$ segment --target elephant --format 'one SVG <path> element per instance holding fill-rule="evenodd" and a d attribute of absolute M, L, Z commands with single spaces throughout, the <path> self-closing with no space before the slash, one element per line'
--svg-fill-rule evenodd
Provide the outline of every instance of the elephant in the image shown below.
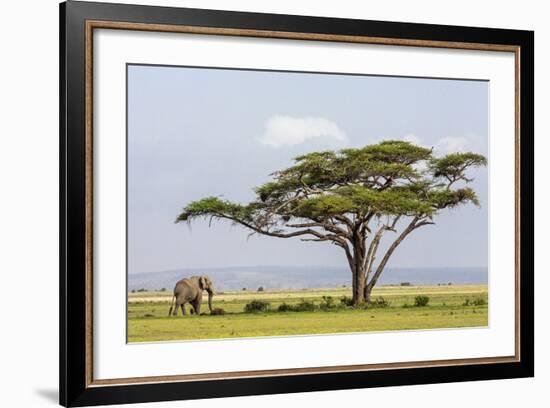
<path fill-rule="evenodd" d="M 214 294 L 214 291 L 211 279 L 207 276 L 192 276 L 192 277 L 182 279 L 175 284 L 174 293 L 169 311 L 169 316 L 171 315 L 176 316 L 178 308 L 181 307 L 183 315 L 186 315 L 185 305 L 188 301 L 192 305 L 191 314 L 195 313 L 195 314 L 200 315 L 200 310 L 202 301 L 203 291 L 206 290 L 209 296 L 208 301 L 208 306 L 212 314 L 212 298 Z"/>

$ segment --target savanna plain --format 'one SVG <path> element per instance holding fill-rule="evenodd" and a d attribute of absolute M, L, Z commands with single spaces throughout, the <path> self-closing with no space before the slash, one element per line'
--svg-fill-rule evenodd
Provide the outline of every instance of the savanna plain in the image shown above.
<path fill-rule="evenodd" d="M 412 330 L 445 328 L 482 327 L 488 325 L 488 285 L 387 286 L 375 287 L 369 306 L 353 308 L 347 304 L 351 295 L 351 290 L 347 288 L 288 290 L 246 290 L 217 293 L 213 301 L 214 314 L 210 314 L 206 302 L 202 306 L 203 315 L 189 315 L 189 307 L 186 315 L 168 316 L 172 295 L 171 290 L 149 291 L 135 291 L 128 294 L 128 342 L 146 342 L 274 336 L 341 333 L 396 330 Z"/>

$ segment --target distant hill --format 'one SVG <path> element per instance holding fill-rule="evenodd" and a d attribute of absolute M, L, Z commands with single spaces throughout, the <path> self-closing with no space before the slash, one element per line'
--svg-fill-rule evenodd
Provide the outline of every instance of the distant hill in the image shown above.
<path fill-rule="evenodd" d="M 209 269 L 193 268 L 133 274 L 128 274 L 128 291 L 142 289 L 153 290 L 164 288 L 171 290 L 176 282 L 183 277 L 206 274 L 210 276 L 214 283 L 216 290 L 240 290 L 244 288 L 255 290 L 261 286 L 267 289 L 294 289 L 351 286 L 351 272 L 345 267 L 303 266 L 247 266 L 242 267 L 208 268 Z M 398 284 L 402 282 L 409 282 L 414 285 L 446 283 L 459 284 L 488 284 L 488 271 L 486 267 L 451 268 L 439 267 L 437 268 L 387 268 L 379 279 L 379 284 Z"/>

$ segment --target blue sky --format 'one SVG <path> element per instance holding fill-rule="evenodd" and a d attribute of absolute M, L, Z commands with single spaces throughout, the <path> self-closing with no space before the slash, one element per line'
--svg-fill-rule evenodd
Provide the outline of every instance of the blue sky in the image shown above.
<path fill-rule="evenodd" d="M 318 74 L 130 65 L 128 69 L 128 272 L 134 273 L 186 268 L 268 265 L 347 265 L 341 249 L 325 243 L 305 243 L 295 239 L 281 239 L 255 236 L 248 238 L 248 231 L 221 221 L 213 224 L 197 220 L 191 227 L 173 222 L 186 203 L 207 196 L 218 196 L 238 202 L 246 202 L 254 198 L 253 188 L 268 181 L 272 172 L 292 164 L 292 158 L 304 152 L 361 146 L 387 139 L 403 139 L 434 148 L 437 154 L 466 150 L 488 155 L 488 82 L 474 81 Z M 444 212 L 436 219 L 437 225 L 422 228 L 407 238 L 394 254 L 389 265 L 413 267 L 454 266 L 487 266 L 488 188 L 487 169 L 483 168 L 470 173 L 477 180 L 472 184 L 481 199 L 481 208 L 470 206 Z"/>

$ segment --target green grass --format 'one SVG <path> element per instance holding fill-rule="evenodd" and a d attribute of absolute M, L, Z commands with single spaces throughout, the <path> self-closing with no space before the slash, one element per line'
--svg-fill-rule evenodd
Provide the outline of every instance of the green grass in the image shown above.
<path fill-rule="evenodd" d="M 273 311 L 282 303 L 296 304 L 306 299 L 320 305 L 323 296 L 332 296 L 339 305 L 341 296 L 351 296 L 350 288 L 258 292 L 248 291 L 223 293 L 214 297 L 213 308 L 224 308 L 226 314 L 222 316 L 181 316 L 180 310 L 178 317 L 167 317 L 172 294 L 168 291 L 130 293 L 128 309 L 128 342 L 135 342 L 273 336 L 395 330 L 488 326 L 488 303 L 475 306 L 473 300 L 482 298 L 487 302 L 487 285 L 465 285 L 460 286 L 430 286 L 410 287 L 388 286 L 376 288 L 373 293 L 373 297 L 381 296 L 391 303 L 389 308 L 356 309 L 348 308 L 327 311 L 299 312 L 276 312 L 249 314 L 243 313 L 245 304 L 255 299 L 270 302 Z M 413 307 L 417 295 L 427 295 L 430 299 L 427 307 Z M 471 305 L 463 306 L 467 298 Z M 203 311 L 209 310 L 204 303 Z"/>

